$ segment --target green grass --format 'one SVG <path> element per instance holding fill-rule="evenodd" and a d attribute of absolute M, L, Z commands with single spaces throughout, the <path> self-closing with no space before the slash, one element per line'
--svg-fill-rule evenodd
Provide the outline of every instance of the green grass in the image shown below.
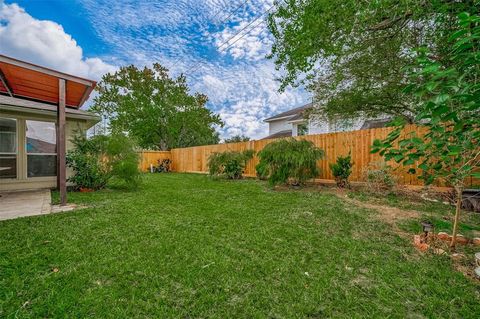
<path fill-rule="evenodd" d="M 421 215 L 419 220 L 408 220 L 400 224 L 402 229 L 414 232 L 421 232 L 420 220 L 429 220 L 434 224 L 436 232 L 443 231 L 451 234 L 453 226 L 453 221 L 455 213 L 455 207 L 441 202 L 435 202 L 410 198 L 393 193 L 383 196 L 367 193 L 363 191 L 351 191 L 347 193 L 349 197 L 365 202 L 396 207 L 407 210 L 417 210 Z M 466 211 L 462 211 L 460 220 L 459 231 L 462 234 L 470 238 L 480 236 L 480 214 Z"/>
<path fill-rule="evenodd" d="M 393 233 L 391 227 L 371 218 L 375 212 L 349 206 L 335 195 L 312 191 L 271 191 L 264 183 L 251 180 L 236 181 L 212 180 L 202 175 L 176 174 L 146 175 L 145 182 L 138 191 L 106 190 L 93 193 L 69 193 L 69 201 L 90 206 L 90 208 L 59 214 L 26 218 L 0 222 L 0 318 L 72 317 L 105 318 L 239 318 L 354 318 L 373 317 L 418 318 L 429 317 L 478 318 L 480 311 L 480 285 L 454 270 L 448 257 L 419 254 L 411 245 L 410 241 Z"/>

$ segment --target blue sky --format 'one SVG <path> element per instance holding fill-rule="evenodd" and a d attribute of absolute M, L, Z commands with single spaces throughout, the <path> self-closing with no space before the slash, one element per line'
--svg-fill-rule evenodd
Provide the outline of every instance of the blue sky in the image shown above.
<path fill-rule="evenodd" d="M 272 38 L 265 25 L 265 12 L 272 9 L 273 0 L 168 0 L 161 1 L 59 0 L 0 0 L 0 53 L 74 74 L 99 80 L 104 73 L 114 71 L 122 65 L 134 64 L 138 66 L 150 65 L 156 61 L 170 69 L 172 77 L 185 72 L 192 91 L 202 92 L 209 97 L 208 107 L 221 116 L 226 125 L 221 131 L 222 138 L 243 133 L 253 138 L 260 138 L 267 135 L 267 125 L 261 120 L 274 114 L 307 103 L 310 95 L 303 90 L 290 88 L 281 94 L 277 92 L 279 74 L 272 61 L 265 58 L 270 50 Z M 245 28 L 238 36 L 234 34 Z"/>

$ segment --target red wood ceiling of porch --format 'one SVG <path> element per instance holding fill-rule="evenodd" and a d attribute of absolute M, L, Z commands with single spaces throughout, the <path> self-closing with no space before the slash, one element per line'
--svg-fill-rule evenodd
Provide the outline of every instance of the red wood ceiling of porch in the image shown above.
<path fill-rule="evenodd" d="M 96 82 L 69 75 L 28 63 L 3 56 L 0 56 L 0 78 L 2 75 L 9 89 L 0 80 L 0 92 L 7 94 L 11 91 L 13 97 L 32 99 L 44 102 L 57 104 L 59 101 L 59 78 L 66 78 L 66 106 L 78 108 L 84 103 L 95 86 Z"/>

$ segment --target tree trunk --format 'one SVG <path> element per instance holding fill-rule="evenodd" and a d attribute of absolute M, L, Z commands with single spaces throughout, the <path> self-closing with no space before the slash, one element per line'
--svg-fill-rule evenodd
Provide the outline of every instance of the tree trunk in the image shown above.
<path fill-rule="evenodd" d="M 462 201 L 463 187 L 461 186 L 455 186 L 456 196 L 456 209 L 453 228 L 451 244 L 450 245 L 452 251 L 454 251 L 455 250 L 458 227 L 459 218 L 461 210 L 462 205 Z"/>

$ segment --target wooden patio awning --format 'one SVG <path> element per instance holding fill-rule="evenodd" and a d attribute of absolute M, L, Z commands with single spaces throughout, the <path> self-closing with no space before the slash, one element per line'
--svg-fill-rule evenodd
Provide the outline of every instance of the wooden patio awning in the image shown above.
<path fill-rule="evenodd" d="M 67 107 L 76 108 L 80 108 L 90 95 L 96 84 L 94 81 L 71 75 L 33 64 L 2 55 L 0 55 L 0 94 L 4 94 L 10 96 L 55 104 L 59 104 L 59 79 L 66 79 L 66 90 L 65 103 Z"/>
<path fill-rule="evenodd" d="M 66 138 L 65 134 L 66 118 L 66 111 L 67 107 L 75 109 L 80 108 L 87 99 L 96 85 L 95 81 L 85 79 L 33 64 L 2 55 L 0 55 L 0 95 L 7 95 L 11 98 L 30 100 L 56 105 L 57 113 L 56 129 L 57 173 L 57 185 L 60 192 L 60 204 L 65 205 L 67 201 L 66 182 Z M 16 106 L 22 107 L 21 103 L 17 103 Z"/>

